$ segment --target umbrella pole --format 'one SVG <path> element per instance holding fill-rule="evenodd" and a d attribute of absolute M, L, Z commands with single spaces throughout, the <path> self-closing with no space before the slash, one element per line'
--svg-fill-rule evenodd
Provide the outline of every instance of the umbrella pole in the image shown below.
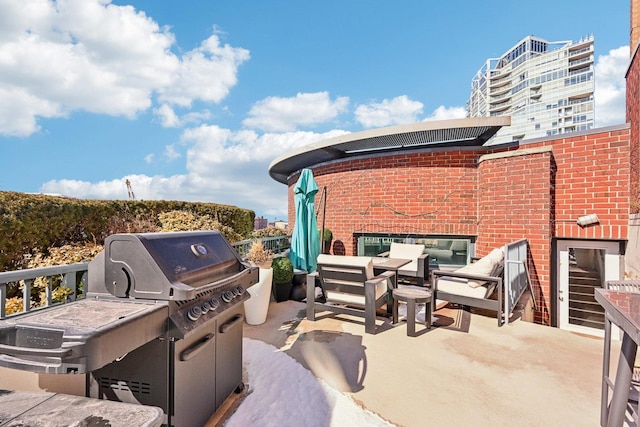
<path fill-rule="evenodd" d="M 323 215 L 321 233 L 321 247 L 324 248 L 324 231 L 325 227 L 326 211 L 326 186 L 324 186 L 323 189 L 323 201 L 322 205 L 323 211 Z"/>

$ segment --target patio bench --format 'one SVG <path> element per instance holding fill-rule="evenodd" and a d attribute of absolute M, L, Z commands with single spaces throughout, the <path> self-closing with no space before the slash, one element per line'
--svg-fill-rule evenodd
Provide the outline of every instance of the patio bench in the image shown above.
<path fill-rule="evenodd" d="M 306 302 L 307 318 L 311 321 L 316 321 L 316 311 L 330 311 L 335 313 L 352 315 L 365 318 L 365 333 L 375 334 L 376 328 L 376 311 L 387 302 L 392 280 L 395 274 L 391 270 L 375 276 L 373 270 L 373 263 L 371 257 L 355 256 L 341 256 L 320 254 L 317 261 L 317 271 L 307 276 L 307 295 Z M 315 294 L 316 278 L 319 282 L 324 296 L 324 302 L 316 301 Z"/>

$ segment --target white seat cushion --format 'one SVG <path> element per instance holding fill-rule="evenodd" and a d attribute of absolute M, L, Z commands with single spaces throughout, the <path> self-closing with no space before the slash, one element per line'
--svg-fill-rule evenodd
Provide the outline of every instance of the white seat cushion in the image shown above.
<path fill-rule="evenodd" d="M 404 266 L 398 271 L 402 274 L 409 275 L 414 275 L 417 273 L 418 269 L 417 259 L 424 253 L 425 245 L 421 244 L 405 244 L 392 242 L 390 247 L 389 256 L 390 258 L 411 259 L 411 263 Z"/>
<path fill-rule="evenodd" d="M 337 292 L 326 290 L 326 298 L 327 302 L 338 304 L 356 305 L 361 307 L 365 307 L 365 297 L 361 295 L 346 293 Z M 383 296 L 387 290 L 387 280 L 383 280 L 375 284 L 375 299 L 377 300 Z"/>
<path fill-rule="evenodd" d="M 477 298 L 487 298 L 493 291 L 495 287 L 495 283 L 491 283 L 480 286 L 470 286 L 467 279 L 445 276 L 437 281 L 437 290 L 457 295 L 466 296 Z"/>

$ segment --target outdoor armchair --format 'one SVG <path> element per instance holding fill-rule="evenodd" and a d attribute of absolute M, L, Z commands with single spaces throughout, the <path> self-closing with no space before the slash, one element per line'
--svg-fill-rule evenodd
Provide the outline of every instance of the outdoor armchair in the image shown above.
<path fill-rule="evenodd" d="M 365 318 L 365 332 L 375 334 L 376 326 L 376 311 L 387 302 L 394 274 L 391 270 L 375 276 L 371 257 L 353 256 L 341 256 L 320 254 L 318 258 L 317 271 L 307 276 L 307 296 L 306 300 L 307 318 L 311 321 L 316 321 L 315 315 L 316 311 L 326 311 L 357 316 Z M 324 296 L 325 302 L 316 301 L 315 296 L 316 279 L 318 280 Z"/>
<path fill-rule="evenodd" d="M 425 253 L 425 245 L 421 244 L 405 244 L 392 242 L 389 251 L 380 254 L 378 256 L 401 259 L 411 259 L 412 261 L 398 270 L 398 278 L 409 278 L 416 281 L 417 286 L 425 286 L 425 281 L 428 282 L 429 272 L 429 254 Z"/>
<path fill-rule="evenodd" d="M 492 310 L 497 312 L 498 325 L 501 326 L 503 322 L 502 315 L 503 278 L 504 256 L 502 248 L 496 248 L 488 255 L 473 263 L 454 271 L 435 270 L 431 273 L 432 295 L 432 312 L 435 308 L 436 299 L 450 302 L 462 305 Z M 497 290 L 497 299 L 490 298 Z"/>

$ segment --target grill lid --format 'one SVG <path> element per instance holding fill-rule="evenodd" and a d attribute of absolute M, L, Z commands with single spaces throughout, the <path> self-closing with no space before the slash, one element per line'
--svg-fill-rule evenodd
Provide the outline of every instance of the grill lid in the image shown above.
<path fill-rule="evenodd" d="M 105 249 L 89 266 L 89 292 L 107 292 L 118 297 L 129 297 L 146 299 L 185 300 L 195 298 L 196 292 L 213 286 L 217 283 L 236 279 L 250 272 L 252 268 L 242 262 L 241 258 L 219 231 L 192 231 L 184 232 L 126 234 L 115 234 L 108 237 L 105 242 Z"/>

